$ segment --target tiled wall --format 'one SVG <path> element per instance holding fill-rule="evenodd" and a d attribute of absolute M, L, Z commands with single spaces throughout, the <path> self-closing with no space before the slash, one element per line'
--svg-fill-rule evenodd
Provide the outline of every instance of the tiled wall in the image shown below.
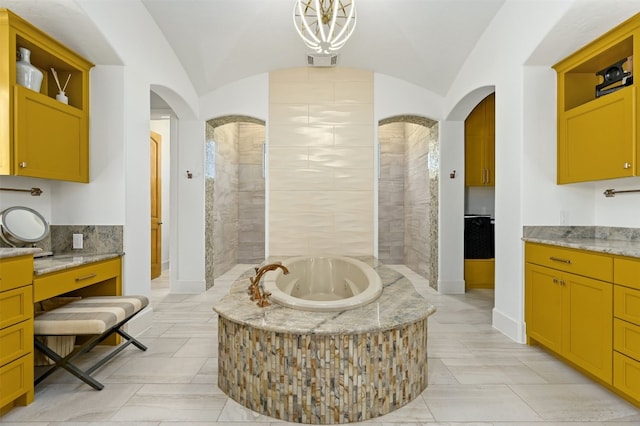
<path fill-rule="evenodd" d="M 378 130 L 378 139 L 380 146 L 380 174 L 378 190 L 378 258 L 383 262 L 389 264 L 404 264 L 405 215 L 404 208 L 405 155 L 405 123 L 397 122 L 381 125 Z"/>
<path fill-rule="evenodd" d="M 439 147 L 438 142 L 438 126 L 435 121 L 419 117 L 401 116 L 387 120 L 379 126 L 378 137 L 380 148 L 380 172 L 378 205 L 379 259 L 386 263 L 403 263 L 427 279 L 433 287 L 437 287 L 438 217 Z M 408 120 L 418 121 L 413 123 Z"/>
<path fill-rule="evenodd" d="M 265 258 L 265 180 L 263 176 L 263 145 L 265 141 L 265 126 L 261 124 L 249 123 L 239 123 L 239 158 L 238 171 L 239 175 L 238 186 L 239 195 L 238 220 L 238 256 L 237 263 L 261 263 Z"/>
<path fill-rule="evenodd" d="M 429 128 L 411 123 L 405 123 L 406 146 L 405 167 L 405 186 L 404 190 L 405 200 L 405 230 L 404 263 L 413 270 L 423 276 L 428 278 L 428 268 L 430 261 L 429 245 L 430 241 L 429 225 L 429 207 L 430 195 L 428 155 L 429 151 L 428 136 Z"/>
<path fill-rule="evenodd" d="M 214 221 L 213 226 L 214 278 L 219 277 L 237 264 L 238 254 L 238 141 L 239 128 L 237 123 L 231 123 L 213 128 L 213 139 L 216 143 L 215 169 L 213 207 Z"/>
<path fill-rule="evenodd" d="M 281 256 L 326 253 L 352 255 L 369 255 L 373 253 L 373 222 L 374 132 L 373 109 L 373 74 L 367 71 L 344 68 L 297 68 L 270 72 L 269 139 L 269 199 L 270 255 Z"/>

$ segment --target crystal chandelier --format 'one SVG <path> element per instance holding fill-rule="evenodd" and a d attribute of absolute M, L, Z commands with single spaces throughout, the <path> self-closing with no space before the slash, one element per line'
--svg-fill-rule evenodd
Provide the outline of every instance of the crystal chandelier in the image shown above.
<path fill-rule="evenodd" d="M 307 46 L 317 53 L 324 54 L 334 53 L 344 45 L 351 35 L 356 25 L 356 19 L 355 0 L 296 0 L 293 12 L 294 23 L 298 33 Z"/>

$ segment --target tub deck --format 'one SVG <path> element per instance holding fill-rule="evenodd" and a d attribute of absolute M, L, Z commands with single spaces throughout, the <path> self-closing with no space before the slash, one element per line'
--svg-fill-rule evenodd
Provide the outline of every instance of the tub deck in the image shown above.
<path fill-rule="evenodd" d="M 219 314 L 218 385 L 228 396 L 249 409 L 285 421 L 312 424 L 334 424 L 368 420 L 396 410 L 420 395 L 427 385 L 427 319 L 436 309 L 419 295 L 406 277 L 372 259 L 361 259 L 374 267 L 382 279 L 384 292 L 377 300 L 365 306 L 342 312 L 320 312 L 300 311 L 274 304 L 262 309 L 250 301 L 246 292 L 253 270 L 248 271 L 234 283 L 230 292 L 213 309 Z"/>

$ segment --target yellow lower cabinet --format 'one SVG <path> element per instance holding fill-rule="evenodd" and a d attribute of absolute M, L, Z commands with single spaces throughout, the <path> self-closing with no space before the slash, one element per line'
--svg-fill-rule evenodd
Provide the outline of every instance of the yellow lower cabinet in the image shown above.
<path fill-rule="evenodd" d="M 558 283 L 557 271 L 536 265 L 526 264 L 525 313 L 527 336 L 551 350 L 559 354 L 561 350 L 562 326 L 562 290 Z"/>
<path fill-rule="evenodd" d="M 481 288 L 486 289 L 494 289 L 495 273 L 495 259 L 464 259 L 464 277 L 466 289 L 477 289 Z"/>
<path fill-rule="evenodd" d="M 599 256 L 592 262 L 580 262 L 588 257 L 588 253 L 552 247 L 547 248 L 541 245 L 526 244 L 525 282 L 525 317 L 528 343 L 538 343 L 568 360 L 609 385 L 612 383 L 613 317 L 613 284 L 584 276 L 580 273 L 594 272 L 597 277 L 611 277 L 611 259 Z M 595 260 L 602 261 L 602 271 L 592 271 Z"/>
<path fill-rule="evenodd" d="M 637 401 L 640 401 L 640 362 L 626 356 L 617 352 L 613 352 L 614 374 L 613 384 L 616 389 L 624 393 Z"/>
<path fill-rule="evenodd" d="M 562 278 L 563 296 L 563 322 L 562 355 L 574 363 L 608 384 L 612 384 L 612 331 L 613 315 L 612 302 L 613 284 L 571 274 L 563 274 Z"/>

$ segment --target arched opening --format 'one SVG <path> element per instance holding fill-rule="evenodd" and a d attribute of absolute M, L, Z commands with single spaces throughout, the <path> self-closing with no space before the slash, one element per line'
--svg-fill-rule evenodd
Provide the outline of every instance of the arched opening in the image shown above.
<path fill-rule="evenodd" d="M 438 122 L 427 118 L 409 115 L 402 115 L 380 120 L 378 130 L 379 152 L 378 219 L 378 256 L 381 261 L 390 264 L 403 264 L 428 280 L 431 287 L 437 288 L 438 278 L 438 227 L 439 147 Z"/>
<path fill-rule="evenodd" d="M 265 259 L 265 185 L 264 162 L 265 121 L 251 117 L 234 115 L 211 119 L 206 122 L 205 175 L 205 277 L 207 290 L 212 287 L 215 279 L 237 264 L 257 264 Z"/>

